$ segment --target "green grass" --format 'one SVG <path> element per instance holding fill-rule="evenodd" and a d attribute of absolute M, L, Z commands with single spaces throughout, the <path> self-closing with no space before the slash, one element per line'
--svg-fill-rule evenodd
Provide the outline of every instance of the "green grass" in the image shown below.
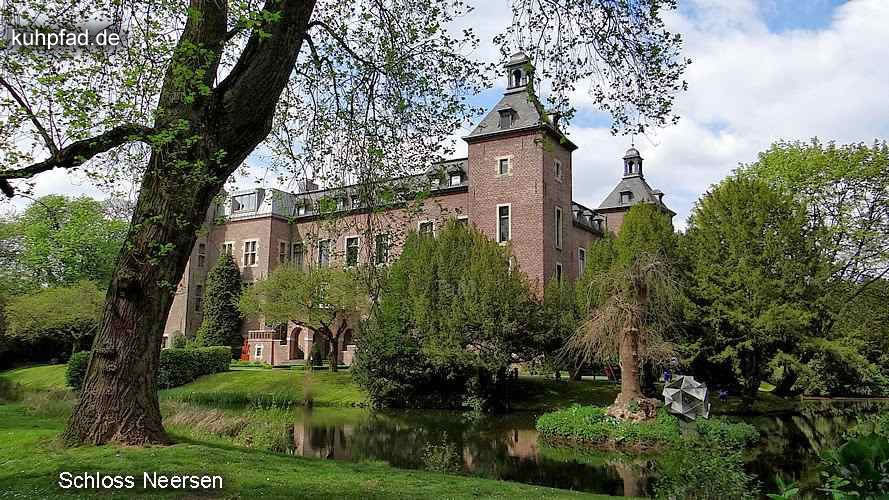
<path fill-rule="evenodd" d="M 603 445 L 616 448 L 635 447 L 648 448 L 694 441 L 699 441 L 708 445 L 730 448 L 742 448 L 758 441 L 760 436 L 756 428 L 746 423 L 732 422 L 724 417 L 717 417 L 705 420 L 699 420 L 682 427 L 678 418 L 663 408 L 659 409 L 656 418 L 640 422 L 620 420 L 607 415 L 605 407 L 583 406 L 574 406 L 541 415 L 536 422 L 536 428 L 544 440 L 553 443 L 564 443 L 586 445 Z"/>
<path fill-rule="evenodd" d="M 20 368 L 7 371 L 0 373 L 0 376 L 14 383 L 20 384 L 27 390 L 58 390 L 66 388 L 65 371 L 66 365 L 60 364 L 58 365 L 45 365 Z"/>
<path fill-rule="evenodd" d="M 28 415 L 22 405 L 0 405 L 0 498 L 47 498 L 59 495 L 78 498 L 107 498 L 111 494 L 89 490 L 65 491 L 56 485 L 60 471 L 76 473 L 100 471 L 104 474 L 134 475 L 137 488 L 116 493 L 114 497 L 179 498 L 359 498 L 364 499 L 411 498 L 604 498 L 608 497 L 492 480 L 419 471 L 400 470 L 379 463 L 352 463 L 304 458 L 239 448 L 219 442 L 191 440 L 172 434 L 179 443 L 171 446 L 142 448 L 113 446 L 64 448 L 58 442 L 57 437 L 64 424 L 62 419 Z M 141 490 L 141 476 L 144 471 L 162 474 L 210 474 L 223 476 L 223 491 L 198 492 L 189 490 Z"/>
<path fill-rule="evenodd" d="M 619 392 L 619 385 L 601 381 L 574 381 L 566 379 L 560 380 L 535 376 L 520 376 L 513 391 L 513 400 L 510 407 L 514 410 L 549 410 L 559 408 L 565 408 L 575 404 L 585 405 L 604 406 L 612 403 Z"/>

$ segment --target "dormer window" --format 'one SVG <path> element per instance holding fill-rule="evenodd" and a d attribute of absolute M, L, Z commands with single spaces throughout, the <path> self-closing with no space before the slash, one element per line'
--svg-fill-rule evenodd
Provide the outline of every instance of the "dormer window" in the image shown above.
<path fill-rule="evenodd" d="M 499 111 L 500 121 L 499 125 L 501 129 L 511 128 L 513 124 L 514 112 L 512 109 L 505 109 Z"/>
<path fill-rule="evenodd" d="M 232 212 L 251 211 L 256 210 L 256 201 L 257 195 L 254 193 L 242 195 L 232 197 Z"/>
<path fill-rule="evenodd" d="M 632 203 L 633 199 L 633 193 L 630 191 L 625 191 L 620 193 L 620 203 L 623 204 L 628 204 Z"/>
<path fill-rule="evenodd" d="M 516 69 L 512 71 L 511 78 L 511 87 L 517 87 L 521 86 L 524 82 L 523 81 L 523 75 L 521 69 Z"/>
<path fill-rule="evenodd" d="M 295 214 L 298 216 L 302 216 L 306 214 L 306 206 L 301 204 L 296 206 Z"/>
<path fill-rule="evenodd" d="M 461 184 L 462 182 L 462 175 L 459 173 L 454 173 L 450 175 L 449 182 L 449 186 L 457 186 Z"/>
<path fill-rule="evenodd" d="M 356 209 L 360 207 L 360 198 L 358 195 L 355 195 L 351 196 L 351 207 L 352 209 Z"/>

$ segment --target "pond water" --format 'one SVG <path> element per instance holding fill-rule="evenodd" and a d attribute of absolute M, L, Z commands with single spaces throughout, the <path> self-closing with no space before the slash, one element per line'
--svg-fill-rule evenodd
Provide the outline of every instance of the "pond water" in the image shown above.
<path fill-rule="evenodd" d="M 615 495 L 652 495 L 654 475 L 650 456 L 622 457 L 618 454 L 585 454 L 549 446 L 539 441 L 533 425 L 538 414 L 527 412 L 473 419 L 455 412 L 423 411 L 377 412 L 358 409 L 320 409 L 298 411 L 288 437 L 288 453 L 301 456 L 351 461 L 382 461 L 401 468 L 435 468 L 489 478 Z M 881 404 L 842 403 L 817 401 L 801 403 L 797 411 L 771 416 L 733 417 L 756 425 L 764 437 L 759 446 L 745 453 L 746 470 L 757 476 L 767 491 L 773 491 L 775 474 L 799 481 L 811 489 L 817 476 L 818 451 L 841 444 L 843 431 L 856 422 L 856 415 L 878 410 Z"/>

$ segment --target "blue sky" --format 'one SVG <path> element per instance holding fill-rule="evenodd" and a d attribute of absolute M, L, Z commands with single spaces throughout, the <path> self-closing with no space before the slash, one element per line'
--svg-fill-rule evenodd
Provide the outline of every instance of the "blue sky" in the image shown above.
<path fill-rule="evenodd" d="M 685 76 L 690 89 L 678 97 L 675 107 L 681 118 L 678 125 L 651 131 L 634 141 L 645 159 L 644 172 L 650 184 L 666 193 L 664 201 L 677 212 L 676 226 L 681 229 L 697 198 L 742 163 L 754 162 L 758 153 L 777 140 L 808 140 L 813 137 L 841 142 L 868 142 L 889 137 L 889 65 L 884 63 L 889 40 L 889 0 L 680 0 L 680 8 L 666 18 L 671 30 L 682 33 L 685 41 L 684 54 L 694 60 Z M 572 100 L 578 112 L 567 133 L 579 148 L 573 156 L 574 200 L 595 208 L 619 180 L 622 170 L 621 158 L 631 138 L 610 135 L 608 117 L 599 112 L 582 85 Z M 489 40 L 511 20 L 507 1 L 470 0 L 478 9 L 460 22 L 473 28 L 483 41 L 474 57 L 489 61 L 499 60 L 499 52 Z M 87 182 L 54 171 L 40 180 L 38 193 L 57 192 L 103 196 Z M 502 92 L 502 80 L 494 87 L 473 99 L 486 107 L 494 106 Z M 465 144 L 457 140 L 457 155 L 465 155 Z M 263 160 L 255 155 L 247 161 L 259 167 Z M 455 130 L 457 138 L 467 133 Z"/>

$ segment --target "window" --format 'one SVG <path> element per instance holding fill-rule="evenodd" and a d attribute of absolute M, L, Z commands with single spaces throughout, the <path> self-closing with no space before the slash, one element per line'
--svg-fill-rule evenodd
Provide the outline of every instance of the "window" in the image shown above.
<path fill-rule="evenodd" d="M 498 175 L 508 175 L 510 170 L 509 159 L 507 158 L 502 158 L 498 160 Z"/>
<path fill-rule="evenodd" d="M 497 241 L 500 243 L 504 243 L 510 240 L 511 236 L 511 216 L 510 212 L 511 208 L 509 204 L 505 205 L 497 205 L 497 214 L 498 220 L 497 225 L 498 229 L 497 234 Z"/>
<path fill-rule="evenodd" d="M 197 263 L 198 267 L 204 267 L 206 259 L 206 244 L 202 243 L 199 243 L 198 246 L 197 259 Z"/>
<path fill-rule="evenodd" d="M 301 242 L 291 243 L 291 248 L 290 259 L 293 264 L 298 267 L 303 267 L 304 261 L 304 244 Z"/>
<path fill-rule="evenodd" d="M 233 255 L 233 250 L 234 242 L 224 242 L 222 245 L 222 253 L 229 255 Z"/>
<path fill-rule="evenodd" d="M 389 234 L 378 234 L 375 238 L 375 264 L 384 264 L 388 263 L 389 251 Z"/>
<path fill-rule="evenodd" d="M 360 198 L 358 195 L 355 195 L 351 196 L 351 207 L 352 209 L 356 209 L 360 207 Z"/>
<path fill-rule="evenodd" d="M 562 164 L 560 160 L 555 160 L 554 163 L 554 174 L 557 181 L 562 181 L 563 176 L 562 173 Z"/>
<path fill-rule="evenodd" d="M 255 347 L 254 353 L 254 357 L 255 361 L 257 359 L 261 360 L 263 355 L 263 348 L 262 344 L 257 344 Z"/>
<path fill-rule="evenodd" d="M 623 204 L 628 204 L 632 202 L 633 198 L 633 193 L 630 191 L 625 191 L 620 193 L 620 203 Z"/>
<path fill-rule="evenodd" d="M 555 236 L 554 240 L 556 249 L 562 249 L 562 211 L 560 207 L 555 207 Z"/>
<path fill-rule="evenodd" d="M 202 308 L 203 292 L 203 285 L 195 285 L 194 309 L 196 312 L 200 312 Z"/>
<path fill-rule="evenodd" d="M 585 269 L 586 261 L 586 249 L 578 247 L 578 252 L 578 276 L 583 275 Z"/>
<path fill-rule="evenodd" d="M 256 210 L 256 203 L 257 195 L 254 193 L 250 194 L 235 196 L 232 199 L 232 211 L 235 212 L 248 211 L 252 211 Z"/>
<path fill-rule="evenodd" d="M 281 264 L 284 264 L 288 257 L 287 252 L 288 243 L 284 241 L 279 242 L 278 262 Z"/>
<path fill-rule="evenodd" d="M 296 216 L 304 216 L 306 213 L 306 206 L 304 205 L 298 205 L 295 210 Z"/>
<path fill-rule="evenodd" d="M 318 267 L 328 267 L 330 262 L 330 240 L 323 240 L 318 242 Z"/>
<path fill-rule="evenodd" d="M 461 184 L 462 182 L 462 175 L 458 173 L 455 173 L 450 175 L 449 184 L 451 186 L 456 186 Z"/>
<path fill-rule="evenodd" d="M 432 236 L 434 232 L 434 226 L 432 221 L 421 221 L 418 226 L 419 234 L 422 236 Z"/>
<path fill-rule="evenodd" d="M 458 225 L 463 226 L 467 226 L 469 222 L 469 217 L 464 215 L 465 216 L 458 216 L 456 219 Z"/>
<path fill-rule="evenodd" d="M 358 264 L 359 250 L 359 239 L 358 235 L 353 237 L 347 237 L 345 241 L 346 265 L 349 266 L 354 266 Z"/>
<path fill-rule="evenodd" d="M 258 261 L 258 242 L 255 240 L 249 240 L 244 242 L 243 261 L 243 265 L 248 266 L 256 266 Z"/>
<path fill-rule="evenodd" d="M 557 283 L 561 284 L 562 282 L 562 264 L 560 263 L 556 263 L 555 276 Z"/>
<path fill-rule="evenodd" d="M 164 349 L 168 348 L 169 342 L 169 337 L 166 335 L 165 334 L 162 338 L 162 349 Z"/>
<path fill-rule="evenodd" d="M 502 129 L 506 129 L 512 127 L 513 117 L 513 112 L 511 109 L 499 110 L 499 127 Z"/>

